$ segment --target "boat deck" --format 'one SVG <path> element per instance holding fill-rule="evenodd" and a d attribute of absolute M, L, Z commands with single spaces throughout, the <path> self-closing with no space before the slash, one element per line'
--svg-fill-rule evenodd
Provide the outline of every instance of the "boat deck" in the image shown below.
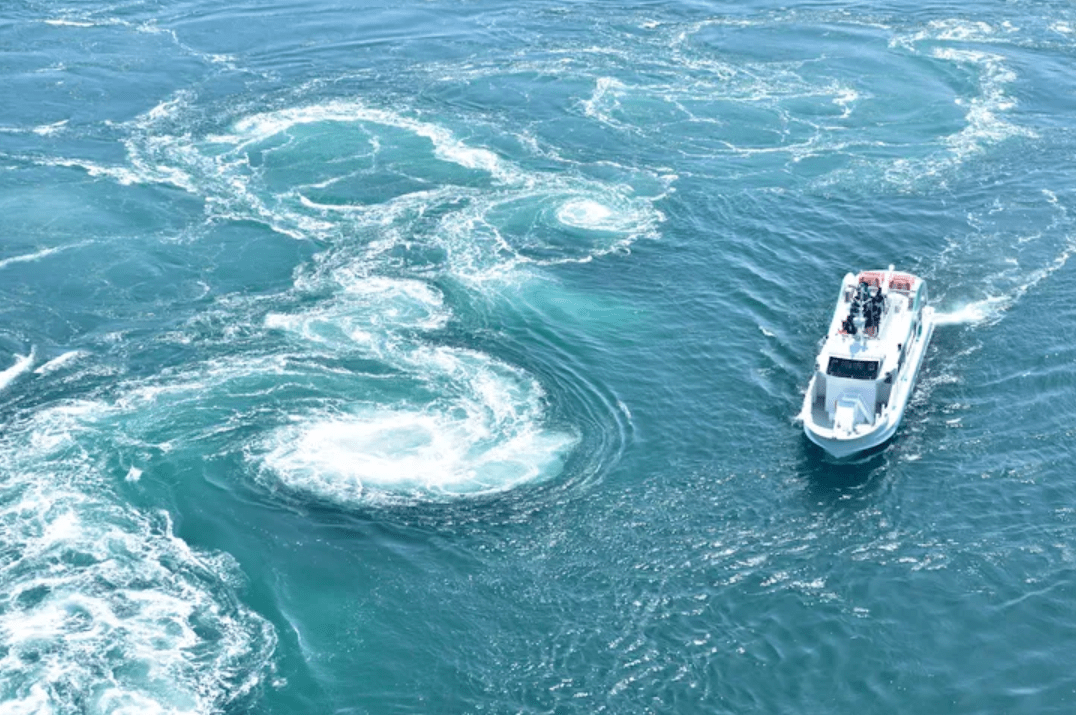
<path fill-rule="evenodd" d="M 811 419 L 814 425 L 821 428 L 828 429 L 833 429 L 835 423 L 826 409 L 825 403 L 823 398 L 819 398 L 814 400 L 811 406 Z M 882 403 L 881 415 L 888 407 L 888 401 Z"/>
<path fill-rule="evenodd" d="M 813 423 L 817 426 L 828 429 L 833 429 L 833 421 L 830 416 L 825 407 L 824 399 L 820 397 L 811 404 L 811 418 Z"/>

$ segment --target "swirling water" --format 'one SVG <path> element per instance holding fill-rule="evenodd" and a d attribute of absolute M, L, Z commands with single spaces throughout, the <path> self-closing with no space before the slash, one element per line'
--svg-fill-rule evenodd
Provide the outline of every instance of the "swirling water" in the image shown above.
<path fill-rule="evenodd" d="M 1074 420 L 1076 191 L 1076 9 L 1067 3 L 895 4 L 480 2 L 371 3 L 15 0 L 0 23 L 4 52 L 0 160 L 0 696 L 4 713 L 783 712 L 1071 712 L 1076 705 Z M 942 318 L 902 430 L 885 449 L 853 464 L 833 464 L 807 443 L 793 420 L 842 274 L 891 263 L 926 276 Z"/>

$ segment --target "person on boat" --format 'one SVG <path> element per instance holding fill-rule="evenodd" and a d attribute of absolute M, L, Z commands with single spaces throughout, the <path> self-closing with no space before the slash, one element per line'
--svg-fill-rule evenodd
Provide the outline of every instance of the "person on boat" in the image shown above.
<path fill-rule="evenodd" d="M 860 283 L 852 299 L 848 314 L 842 324 L 842 330 L 847 334 L 853 336 L 857 335 L 857 329 L 854 321 L 855 317 L 863 314 L 864 303 L 863 298 L 866 283 Z"/>
<path fill-rule="evenodd" d="M 856 328 L 853 321 L 853 317 L 851 311 L 843 322 L 842 327 L 843 332 L 853 336 L 856 334 Z"/>
<path fill-rule="evenodd" d="M 865 281 L 861 281 L 858 286 L 856 300 L 855 301 L 862 305 L 866 303 L 870 295 L 870 285 Z"/>
<path fill-rule="evenodd" d="M 881 317 L 884 310 L 884 300 L 880 286 L 871 292 L 868 308 L 868 325 L 876 329 L 880 326 Z"/>
<path fill-rule="evenodd" d="M 875 334 L 878 323 L 875 315 L 872 289 L 866 281 L 861 281 L 858 286 L 856 296 L 850 311 L 850 317 L 858 315 L 862 315 L 864 319 L 864 329 L 871 335 Z"/>

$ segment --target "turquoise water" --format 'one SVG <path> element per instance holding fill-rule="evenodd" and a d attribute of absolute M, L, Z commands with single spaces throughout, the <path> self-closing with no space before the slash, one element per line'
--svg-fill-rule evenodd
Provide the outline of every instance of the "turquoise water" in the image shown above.
<path fill-rule="evenodd" d="M 1067 3 L 991 2 L 980 5 L 540 2 L 300 3 L 16 0 L 0 20 L 4 109 L 0 116 L 0 695 L 4 713 L 819 713 L 852 712 L 1071 713 L 1076 705 L 1076 488 L 1072 465 L 1076 417 L 1076 275 L 1068 260 L 1076 247 L 1076 9 Z M 851 464 L 830 463 L 793 422 L 843 274 L 890 264 L 926 277 L 941 320 L 900 432 L 885 449 Z"/>

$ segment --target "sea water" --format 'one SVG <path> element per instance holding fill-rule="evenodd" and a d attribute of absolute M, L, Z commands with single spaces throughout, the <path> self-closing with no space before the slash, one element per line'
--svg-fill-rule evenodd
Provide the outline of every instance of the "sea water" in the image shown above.
<path fill-rule="evenodd" d="M 1071 713 L 1076 706 L 1076 430 L 1076 215 L 1076 7 L 1060 2 L 778 4 L 774 3 L 426 2 L 13 1 L 0 18 L 0 704 L 2 713 L 729 713 L 942 712 Z M 888 447 L 847 464 L 828 461 L 794 421 L 844 273 L 893 265 L 926 278 L 940 319 L 904 424 Z"/>

